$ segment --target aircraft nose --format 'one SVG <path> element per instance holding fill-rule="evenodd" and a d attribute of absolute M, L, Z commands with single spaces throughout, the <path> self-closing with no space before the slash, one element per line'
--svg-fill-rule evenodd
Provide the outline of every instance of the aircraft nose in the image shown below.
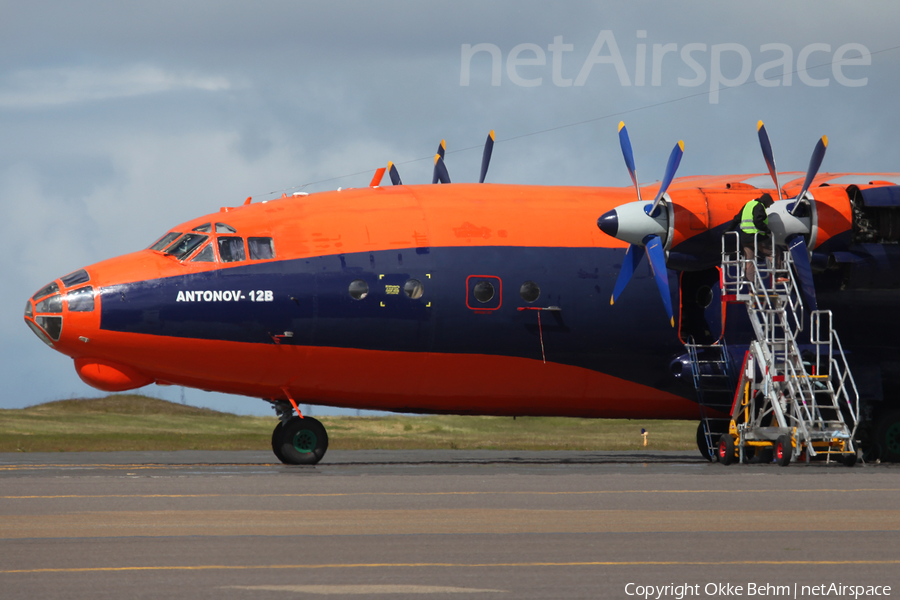
<path fill-rule="evenodd" d="M 619 226 L 619 221 L 617 211 L 614 209 L 604 214 L 598 219 L 597 224 L 601 231 L 612 237 L 616 237 Z"/>
<path fill-rule="evenodd" d="M 40 340 L 52 347 L 59 339 L 62 327 L 62 298 L 59 292 L 59 286 L 55 281 L 38 290 L 27 302 L 25 309 L 25 322 Z"/>
<path fill-rule="evenodd" d="M 94 295 L 92 286 L 83 284 L 88 283 L 90 278 L 86 271 L 82 269 L 50 283 L 42 288 L 27 300 L 24 314 L 25 322 L 40 340 L 52 347 L 59 341 L 63 331 L 64 321 L 64 302 L 67 309 L 67 319 L 70 321 L 76 318 L 75 313 L 91 313 L 94 309 Z"/>

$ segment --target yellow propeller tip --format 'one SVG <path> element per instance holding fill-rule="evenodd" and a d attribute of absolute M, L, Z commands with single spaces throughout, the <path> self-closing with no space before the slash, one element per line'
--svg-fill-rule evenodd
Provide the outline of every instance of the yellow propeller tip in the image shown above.
<path fill-rule="evenodd" d="M 489 134 L 490 137 L 492 141 L 495 140 L 495 133 L 493 129 L 492 129 Z"/>
<path fill-rule="evenodd" d="M 625 126 L 624 121 L 620 121 L 618 125 L 618 131 L 621 131 Z"/>
<path fill-rule="evenodd" d="M 674 328 L 674 317 L 671 317 L 670 321 L 670 325 Z"/>
<path fill-rule="evenodd" d="M 394 163 L 391 161 L 389 161 L 387 165 L 387 169 L 390 170 L 393 166 Z"/>
<path fill-rule="evenodd" d="M 759 131 L 764 125 L 763 121 L 761 120 L 759 120 L 757 126 L 757 130 Z"/>
<path fill-rule="evenodd" d="M 610 303 L 611 306 L 614 305 L 614 296 L 611 296 Z"/>
<path fill-rule="evenodd" d="M 822 141 L 824 146 L 827 147 L 828 143 L 828 141 L 827 136 L 823 135 L 822 137 Z"/>
<path fill-rule="evenodd" d="M 678 144 L 682 152 L 684 151 L 684 144 L 682 140 L 679 140 Z"/>
<path fill-rule="evenodd" d="M 434 159 L 435 166 L 437 163 L 440 159 L 440 154 L 436 153 Z"/>
<path fill-rule="evenodd" d="M 446 144 L 444 139 L 442 139 L 440 144 L 442 148 L 446 149 Z"/>

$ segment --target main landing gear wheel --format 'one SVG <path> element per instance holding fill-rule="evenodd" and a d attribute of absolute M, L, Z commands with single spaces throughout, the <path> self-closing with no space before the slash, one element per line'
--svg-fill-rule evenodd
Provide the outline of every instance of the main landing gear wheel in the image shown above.
<path fill-rule="evenodd" d="M 733 437 L 729 434 L 723 434 L 719 439 L 717 447 L 717 456 L 719 461 L 724 465 L 730 465 L 735 459 L 735 445 Z"/>
<path fill-rule="evenodd" d="M 279 452 L 275 451 L 276 456 L 286 464 L 305 465 L 313 465 L 318 463 L 324 455 L 328 446 L 328 437 L 325 427 L 317 420 L 311 417 L 300 418 L 295 417 L 281 425 Z M 278 427 L 276 427 L 276 432 L 273 432 L 273 451 L 275 446 L 275 437 Z"/>
<path fill-rule="evenodd" d="M 706 436 L 703 422 L 701 421 L 698 425 L 696 433 L 696 441 L 698 450 L 703 458 L 710 461 L 715 461 L 717 457 L 717 441 L 722 431 L 711 431 L 710 436 L 710 443 L 712 444 L 712 448 L 709 447 Z"/>
<path fill-rule="evenodd" d="M 777 464 L 781 466 L 787 466 L 791 461 L 793 450 L 791 439 L 791 437 L 787 435 L 782 435 L 776 440 L 774 452 Z"/>
<path fill-rule="evenodd" d="M 696 434 L 696 441 L 699 452 L 705 459 L 711 461 L 715 459 L 715 449 L 710 449 L 706 437 L 703 422 L 700 422 L 698 426 Z"/>
<path fill-rule="evenodd" d="M 884 462 L 896 462 L 900 461 L 900 411 L 892 411 L 882 416 L 878 421 L 875 439 L 881 450 L 881 460 Z"/>

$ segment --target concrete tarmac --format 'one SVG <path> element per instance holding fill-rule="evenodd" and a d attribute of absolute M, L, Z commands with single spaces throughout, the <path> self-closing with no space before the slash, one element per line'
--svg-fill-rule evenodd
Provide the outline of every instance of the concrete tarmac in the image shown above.
<path fill-rule="evenodd" d="M 859 597 L 900 595 L 900 466 L 888 465 L 731 465 L 708 464 L 695 453 L 655 452 L 338 451 L 330 451 L 321 465 L 300 468 L 275 464 L 269 452 L 179 452 L 0 454 L 0 598 L 179 598 L 252 599 L 317 597 L 388 598 L 644 598 L 650 585 L 652 598 L 674 598 L 854 596 L 844 586 L 864 586 Z"/>

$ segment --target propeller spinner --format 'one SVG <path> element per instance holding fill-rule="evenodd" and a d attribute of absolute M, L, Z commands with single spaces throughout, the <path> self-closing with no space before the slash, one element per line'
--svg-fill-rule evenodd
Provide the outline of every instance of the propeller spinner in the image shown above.
<path fill-rule="evenodd" d="M 646 253 L 660 294 L 670 320 L 670 325 L 674 327 L 674 319 L 667 274 L 664 241 L 668 233 L 668 212 L 664 210 L 662 201 L 680 163 L 684 148 L 683 140 L 678 142 L 670 155 L 664 176 L 658 192 L 652 203 L 647 204 L 641 198 L 631 144 L 624 122 L 619 122 L 619 139 L 626 165 L 635 187 L 638 200 L 618 207 L 598 218 L 598 227 L 606 234 L 629 243 L 610 301 L 612 306 L 625 288 Z"/>

